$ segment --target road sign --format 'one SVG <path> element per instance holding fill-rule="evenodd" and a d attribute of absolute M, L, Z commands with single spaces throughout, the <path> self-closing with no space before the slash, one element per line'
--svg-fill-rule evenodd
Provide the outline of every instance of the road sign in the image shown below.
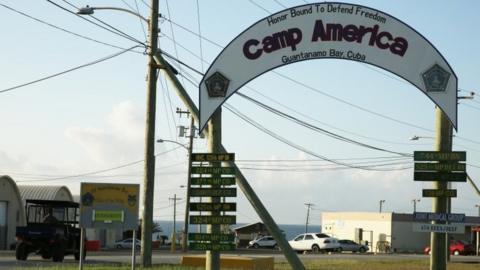
<path fill-rule="evenodd" d="M 461 223 L 465 222 L 465 214 L 444 213 L 419 212 L 415 212 L 413 216 L 414 220 L 417 221 L 439 221 L 457 223 Z"/>
<path fill-rule="evenodd" d="M 464 163 L 415 163 L 414 166 L 414 170 L 417 171 L 458 171 L 465 172 L 466 170 L 466 164 Z"/>
<path fill-rule="evenodd" d="M 427 189 L 423 189 L 422 192 L 422 196 L 425 197 L 457 197 L 457 190 L 451 189 L 443 190 Z"/>
<path fill-rule="evenodd" d="M 190 224 L 236 224 L 236 216 L 232 215 L 216 216 L 197 216 L 191 215 L 189 221 L 190 219 Z"/>
<path fill-rule="evenodd" d="M 93 216 L 91 221 L 98 222 L 110 223 L 115 222 L 123 222 L 124 220 L 124 212 L 121 210 L 117 211 L 99 210 L 92 210 Z"/>
<path fill-rule="evenodd" d="M 189 204 L 190 208 L 189 207 L 190 211 L 236 211 L 236 203 L 191 203 Z"/>
<path fill-rule="evenodd" d="M 196 242 L 192 242 L 189 246 L 190 250 L 196 250 L 203 251 L 207 250 L 216 251 L 230 251 L 235 250 L 235 244 L 231 243 L 214 243 Z"/>
<path fill-rule="evenodd" d="M 233 242 L 235 238 L 235 234 L 218 234 L 200 233 L 189 233 L 187 238 L 191 241 L 204 241 L 223 242 Z"/>
<path fill-rule="evenodd" d="M 235 177 L 191 177 L 191 185 L 235 185 L 236 182 Z"/>
<path fill-rule="evenodd" d="M 229 175 L 234 175 L 236 172 L 234 167 L 192 167 L 191 169 L 191 173 L 194 174 L 209 174 L 220 175 L 224 174 Z"/>
<path fill-rule="evenodd" d="M 235 157 L 235 153 L 192 153 L 192 161 L 195 162 L 217 162 L 234 161 Z"/>
<path fill-rule="evenodd" d="M 465 232 L 465 226 L 463 225 L 457 224 L 451 225 L 453 224 L 440 224 L 420 223 L 413 223 L 413 231 L 416 232 L 434 232 L 438 233 L 459 234 L 464 234 Z"/>
<path fill-rule="evenodd" d="M 414 172 L 414 180 L 417 181 L 432 181 L 451 182 L 466 182 L 466 173 L 464 172 Z"/>
<path fill-rule="evenodd" d="M 193 197 L 235 197 L 237 196 L 237 192 L 236 188 L 190 188 L 190 196 Z"/>
<path fill-rule="evenodd" d="M 414 154 L 414 161 L 466 161 L 466 152 L 464 151 L 447 152 L 429 151 L 415 151 Z"/>

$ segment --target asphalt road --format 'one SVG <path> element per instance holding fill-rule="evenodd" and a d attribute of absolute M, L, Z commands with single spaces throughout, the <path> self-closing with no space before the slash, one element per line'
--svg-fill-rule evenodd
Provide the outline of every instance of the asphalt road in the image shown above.
<path fill-rule="evenodd" d="M 349 259 L 372 260 L 424 260 L 428 258 L 428 255 L 405 254 L 361 254 L 343 253 L 341 254 L 303 254 L 299 255 L 302 261 L 306 261 L 314 259 Z M 13 269 L 19 267 L 30 267 L 33 269 L 40 269 L 44 267 L 55 266 L 59 263 L 54 263 L 48 260 L 43 260 L 40 256 L 30 255 L 27 261 L 20 262 L 15 259 L 14 252 L 10 251 L 0 251 L 0 270 Z M 131 253 L 126 250 L 117 250 L 115 251 L 105 251 L 89 253 L 87 255 L 86 264 L 110 265 L 131 263 Z M 153 264 L 180 264 L 181 258 L 186 254 L 179 251 L 172 253 L 166 250 L 161 250 L 153 252 L 152 260 Z M 253 250 L 238 250 L 234 252 L 223 254 L 249 256 L 273 256 L 276 262 L 287 261 L 280 251 L 264 250 Z M 476 263 L 480 264 L 480 256 L 451 256 L 453 262 L 463 262 Z M 75 265 L 79 263 L 74 260 L 72 255 L 65 257 L 63 264 L 68 264 Z M 187 255 L 199 255 L 205 253 L 199 252 L 188 252 Z M 140 262 L 140 258 L 137 254 L 137 263 Z"/>

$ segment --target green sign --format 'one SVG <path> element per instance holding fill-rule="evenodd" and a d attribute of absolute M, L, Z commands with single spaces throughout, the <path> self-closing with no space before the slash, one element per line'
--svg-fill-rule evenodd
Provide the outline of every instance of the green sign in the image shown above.
<path fill-rule="evenodd" d="M 203 241 L 222 242 L 233 242 L 236 235 L 232 234 L 219 234 L 199 233 L 189 233 L 187 238 L 191 241 Z"/>
<path fill-rule="evenodd" d="M 457 190 L 453 189 L 440 190 L 430 189 L 423 189 L 422 192 L 422 196 L 425 197 L 457 197 Z"/>
<path fill-rule="evenodd" d="M 237 196 L 237 192 L 236 188 L 190 188 L 190 196 L 193 197 L 235 197 Z"/>
<path fill-rule="evenodd" d="M 93 217 L 94 215 L 93 221 L 98 222 L 110 223 L 115 222 L 123 222 L 124 220 L 124 212 L 122 211 L 116 211 L 98 210 L 93 210 Z"/>
<path fill-rule="evenodd" d="M 216 216 L 197 216 L 191 215 L 189 221 L 190 219 L 190 224 L 236 224 L 236 216 L 232 215 Z"/>
<path fill-rule="evenodd" d="M 192 161 L 195 162 L 219 162 L 234 161 L 235 157 L 235 153 L 192 153 Z"/>
<path fill-rule="evenodd" d="M 190 203 L 189 206 L 190 211 L 236 211 L 236 203 Z"/>
<path fill-rule="evenodd" d="M 191 169 L 191 173 L 194 174 L 209 174 L 220 175 L 224 174 L 231 175 L 236 173 L 236 171 L 234 167 L 192 167 Z"/>
<path fill-rule="evenodd" d="M 191 177 L 191 185 L 235 185 L 235 177 Z"/>
<path fill-rule="evenodd" d="M 414 167 L 415 171 L 458 171 L 465 172 L 466 170 L 466 164 L 464 163 L 415 163 Z"/>
<path fill-rule="evenodd" d="M 466 161 L 466 152 L 464 151 L 449 152 L 427 151 L 415 151 L 414 154 L 414 161 Z"/>
<path fill-rule="evenodd" d="M 414 180 L 417 181 L 431 181 L 452 182 L 466 182 L 466 173 L 464 172 L 457 172 L 459 173 L 453 172 L 414 172 Z"/>
<path fill-rule="evenodd" d="M 207 251 L 205 250 L 216 251 L 231 251 L 235 250 L 235 244 L 231 243 L 213 243 L 197 242 L 193 242 L 189 244 L 189 246 L 190 250 Z"/>

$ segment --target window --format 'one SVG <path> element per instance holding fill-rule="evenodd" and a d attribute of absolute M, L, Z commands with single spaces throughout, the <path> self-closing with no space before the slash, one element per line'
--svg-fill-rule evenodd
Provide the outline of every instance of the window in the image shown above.
<path fill-rule="evenodd" d="M 303 240 L 304 236 L 302 235 L 301 235 L 297 237 L 293 240 L 295 241 L 299 241 Z"/>
<path fill-rule="evenodd" d="M 329 238 L 330 236 L 326 234 L 320 233 L 315 235 L 319 238 Z"/>
<path fill-rule="evenodd" d="M 314 239 L 312 235 L 306 235 L 305 238 L 305 240 L 313 240 Z"/>

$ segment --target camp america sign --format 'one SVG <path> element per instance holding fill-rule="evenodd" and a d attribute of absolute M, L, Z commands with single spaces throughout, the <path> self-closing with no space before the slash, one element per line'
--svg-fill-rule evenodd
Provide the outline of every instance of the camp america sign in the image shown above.
<path fill-rule="evenodd" d="M 200 84 L 200 126 L 202 130 L 214 112 L 234 93 L 251 80 L 270 70 L 288 64 L 311 59 L 331 58 L 358 61 L 374 65 L 394 73 L 412 84 L 427 95 L 448 117 L 455 128 L 457 124 L 457 77 L 445 59 L 431 43 L 409 26 L 395 18 L 378 10 L 358 5 L 323 2 L 293 7 L 267 17 L 252 25 L 228 44 L 211 65 Z"/>

